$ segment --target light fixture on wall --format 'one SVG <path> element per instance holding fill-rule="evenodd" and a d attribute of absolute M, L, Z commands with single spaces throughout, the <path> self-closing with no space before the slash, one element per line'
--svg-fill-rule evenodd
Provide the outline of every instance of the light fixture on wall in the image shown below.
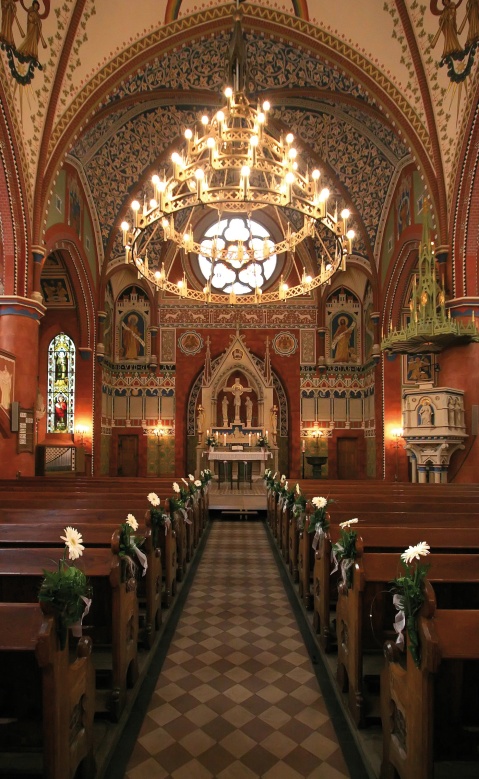
<path fill-rule="evenodd" d="M 395 481 L 398 481 L 399 459 L 399 451 L 400 441 L 403 437 L 404 433 L 403 428 L 399 427 L 391 428 L 391 434 L 396 452 L 395 461 Z"/>
<path fill-rule="evenodd" d="M 76 435 L 78 436 L 80 445 L 83 446 L 84 442 L 85 435 L 87 434 L 88 430 L 88 428 L 84 425 L 78 425 L 75 430 Z"/>
<path fill-rule="evenodd" d="M 133 224 L 122 222 L 125 261 L 134 265 L 140 274 L 158 288 L 183 298 L 214 304 L 242 304 L 273 303 L 304 294 L 328 282 L 337 270 L 345 269 L 347 256 L 351 253 L 354 234 L 347 224 L 351 214 L 345 208 L 338 217 L 337 204 L 328 211 L 329 190 L 321 185 L 320 170 L 311 170 L 300 156 L 291 132 L 276 133 L 271 127 L 271 107 L 268 101 L 254 105 L 247 99 L 245 86 L 244 45 L 239 14 L 236 19 L 229 70 L 232 84 L 225 89 L 225 103 L 210 115 L 204 115 L 195 127 L 186 129 L 181 146 L 175 151 L 167 168 L 153 176 L 149 191 L 143 198 L 143 205 L 137 200 L 132 201 Z M 176 251 L 203 257 L 209 262 L 210 274 L 202 290 L 189 287 L 186 273 L 176 282 L 170 280 L 160 256 L 157 239 L 174 245 Z M 304 267 L 296 267 L 294 274 L 296 283 L 289 287 L 282 274 L 274 291 L 263 292 L 262 285 L 268 276 L 264 269 L 271 257 L 289 254 L 296 266 L 295 250 L 308 239 L 314 246 L 314 252 L 319 259 L 316 275 L 309 275 Z M 194 236 L 194 229 L 207 208 L 213 211 L 218 224 L 224 224 L 224 218 L 238 217 L 243 227 L 241 236 L 227 241 L 221 228 L 206 241 Z M 263 210 L 274 222 L 279 237 L 254 235 L 252 225 Z M 227 273 L 236 280 L 225 288 L 224 278 Z"/>
<path fill-rule="evenodd" d="M 158 426 L 153 429 L 153 434 L 156 436 L 157 440 L 157 445 L 160 446 L 161 440 L 161 438 L 165 435 L 165 431 L 162 427 Z"/>

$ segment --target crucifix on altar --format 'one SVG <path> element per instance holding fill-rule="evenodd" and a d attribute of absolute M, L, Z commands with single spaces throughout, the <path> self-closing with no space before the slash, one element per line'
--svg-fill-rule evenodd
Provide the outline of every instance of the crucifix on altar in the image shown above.
<path fill-rule="evenodd" d="M 225 392 L 233 392 L 234 408 L 234 420 L 233 424 L 241 424 L 240 412 L 241 402 L 241 397 L 243 393 L 248 393 L 252 392 L 252 387 L 244 387 L 241 383 L 238 377 L 236 377 L 234 383 L 231 387 L 225 387 L 223 388 Z"/>

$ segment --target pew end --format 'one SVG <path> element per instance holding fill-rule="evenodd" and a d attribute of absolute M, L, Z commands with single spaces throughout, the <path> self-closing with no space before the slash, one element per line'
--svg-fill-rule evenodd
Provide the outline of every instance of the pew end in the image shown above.
<path fill-rule="evenodd" d="M 396 775 L 403 779 L 432 779 L 442 760 L 447 760 L 448 769 L 455 772 L 453 760 L 469 759 L 472 772 L 474 763 L 479 768 L 478 754 L 477 721 L 479 706 L 475 695 L 475 737 L 467 728 L 463 718 L 464 712 L 463 702 L 465 693 L 470 686 L 477 692 L 479 681 L 479 610 L 469 609 L 450 610 L 437 608 L 433 586 L 427 581 L 425 587 L 426 600 L 418 617 L 418 629 L 421 651 L 420 667 L 416 666 L 408 650 L 401 652 L 395 643 L 387 642 L 384 648 L 385 663 L 381 676 L 381 713 L 383 728 L 383 754 L 380 779 L 393 779 Z M 469 675 L 464 678 L 467 661 Z"/>
<path fill-rule="evenodd" d="M 2 674 L 0 678 L 0 709 L 3 722 L 0 728 L 0 776 L 21 775 L 27 769 L 47 779 L 69 779 L 75 777 L 86 779 L 95 775 L 95 763 L 93 755 L 93 726 L 95 695 L 91 640 L 86 637 L 80 639 L 74 652 L 68 643 L 61 649 L 53 616 L 44 615 L 38 604 L 16 604 L 1 603 L 0 608 L 0 656 L 2 663 Z"/>

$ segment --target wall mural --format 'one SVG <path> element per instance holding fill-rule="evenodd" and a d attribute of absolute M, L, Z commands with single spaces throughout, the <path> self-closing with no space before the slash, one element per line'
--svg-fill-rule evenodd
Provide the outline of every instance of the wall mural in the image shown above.
<path fill-rule="evenodd" d="M 43 296 L 45 303 L 48 307 L 68 307 L 74 304 L 68 277 L 64 276 L 60 277 L 55 276 L 46 278 L 42 276 L 41 281 L 41 287 Z"/>
<path fill-rule="evenodd" d="M 326 356 L 329 363 L 357 363 L 361 362 L 362 325 L 361 319 L 362 307 L 357 297 L 348 290 L 341 289 L 332 294 L 327 303 L 326 308 Z"/>
<path fill-rule="evenodd" d="M 292 333 L 286 332 L 280 332 L 274 336 L 272 344 L 273 349 L 279 356 L 289 356 L 294 354 L 298 348 L 298 342 Z"/>
<path fill-rule="evenodd" d="M 432 354 L 419 354 L 415 355 L 403 355 L 403 383 L 408 384 L 417 384 L 425 382 L 432 382 L 434 377 L 434 359 Z"/>
<path fill-rule="evenodd" d="M 118 298 L 116 304 L 116 330 L 115 359 L 121 362 L 138 361 L 145 361 L 150 353 L 150 336 L 148 329 L 150 318 L 150 304 L 143 290 L 132 285 L 124 290 Z"/>
<path fill-rule="evenodd" d="M 202 350 L 205 342 L 199 333 L 189 331 L 182 334 L 178 340 L 178 346 L 183 353 L 187 355 L 192 355 L 196 354 Z"/>
<path fill-rule="evenodd" d="M 462 19 L 458 27 L 457 11 L 463 0 L 442 0 L 442 8 L 438 5 L 438 0 L 430 0 L 430 12 L 439 18 L 439 27 L 431 43 L 431 49 L 435 48 L 440 38 L 443 37 L 443 49 L 441 58 L 439 62 L 440 67 L 447 66 L 447 74 L 451 81 L 457 84 L 464 82 L 471 72 L 479 40 L 479 0 L 467 0 Z M 466 30 L 466 40 L 461 44 L 459 37 Z"/>
<path fill-rule="evenodd" d="M 18 13 L 20 9 L 17 0 L 2 0 L 1 6 L 2 12 L 0 35 L 0 46 L 6 53 L 11 74 L 18 83 L 25 86 L 31 83 L 36 69 L 44 70 L 38 59 L 39 43 L 46 50 L 47 44 L 42 33 L 42 20 L 48 17 L 50 10 L 50 0 L 43 0 L 43 9 L 40 11 L 41 2 L 34 0 L 29 8 L 25 5 L 24 0 L 20 0 L 21 7 L 26 14 Z M 23 40 L 17 45 L 15 39 L 19 35 Z"/>
<path fill-rule="evenodd" d="M 15 363 L 14 357 L 0 351 L 0 407 L 4 409 L 5 412 L 10 413 L 10 406 L 14 399 L 14 385 Z"/>
<path fill-rule="evenodd" d="M 68 179 L 69 210 L 68 223 L 75 231 L 80 238 L 82 235 L 82 220 L 83 202 L 77 175 L 73 175 Z"/>

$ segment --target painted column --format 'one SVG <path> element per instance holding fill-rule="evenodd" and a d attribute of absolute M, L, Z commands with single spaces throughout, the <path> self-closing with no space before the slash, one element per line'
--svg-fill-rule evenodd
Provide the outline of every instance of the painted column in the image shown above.
<path fill-rule="evenodd" d="M 14 361 L 14 386 L 11 400 L 19 403 L 21 408 L 35 409 L 38 381 L 39 322 L 45 313 L 45 308 L 39 301 L 17 296 L 5 296 L 0 299 L 0 351 L 7 352 Z M 34 475 L 34 453 L 17 453 L 17 433 L 11 433 L 7 438 L 2 439 L 2 445 L 0 449 L 0 470 L 5 478 L 12 478 L 19 471 L 24 475 Z M 10 417 L 10 409 L 5 409 L 5 413 Z"/>
<path fill-rule="evenodd" d="M 31 294 L 31 299 L 41 304 L 43 303 L 43 298 L 41 290 L 40 281 L 41 274 L 45 257 L 45 249 L 43 246 L 36 245 L 32 246 L 33 266 L 33 290 Z"/>

